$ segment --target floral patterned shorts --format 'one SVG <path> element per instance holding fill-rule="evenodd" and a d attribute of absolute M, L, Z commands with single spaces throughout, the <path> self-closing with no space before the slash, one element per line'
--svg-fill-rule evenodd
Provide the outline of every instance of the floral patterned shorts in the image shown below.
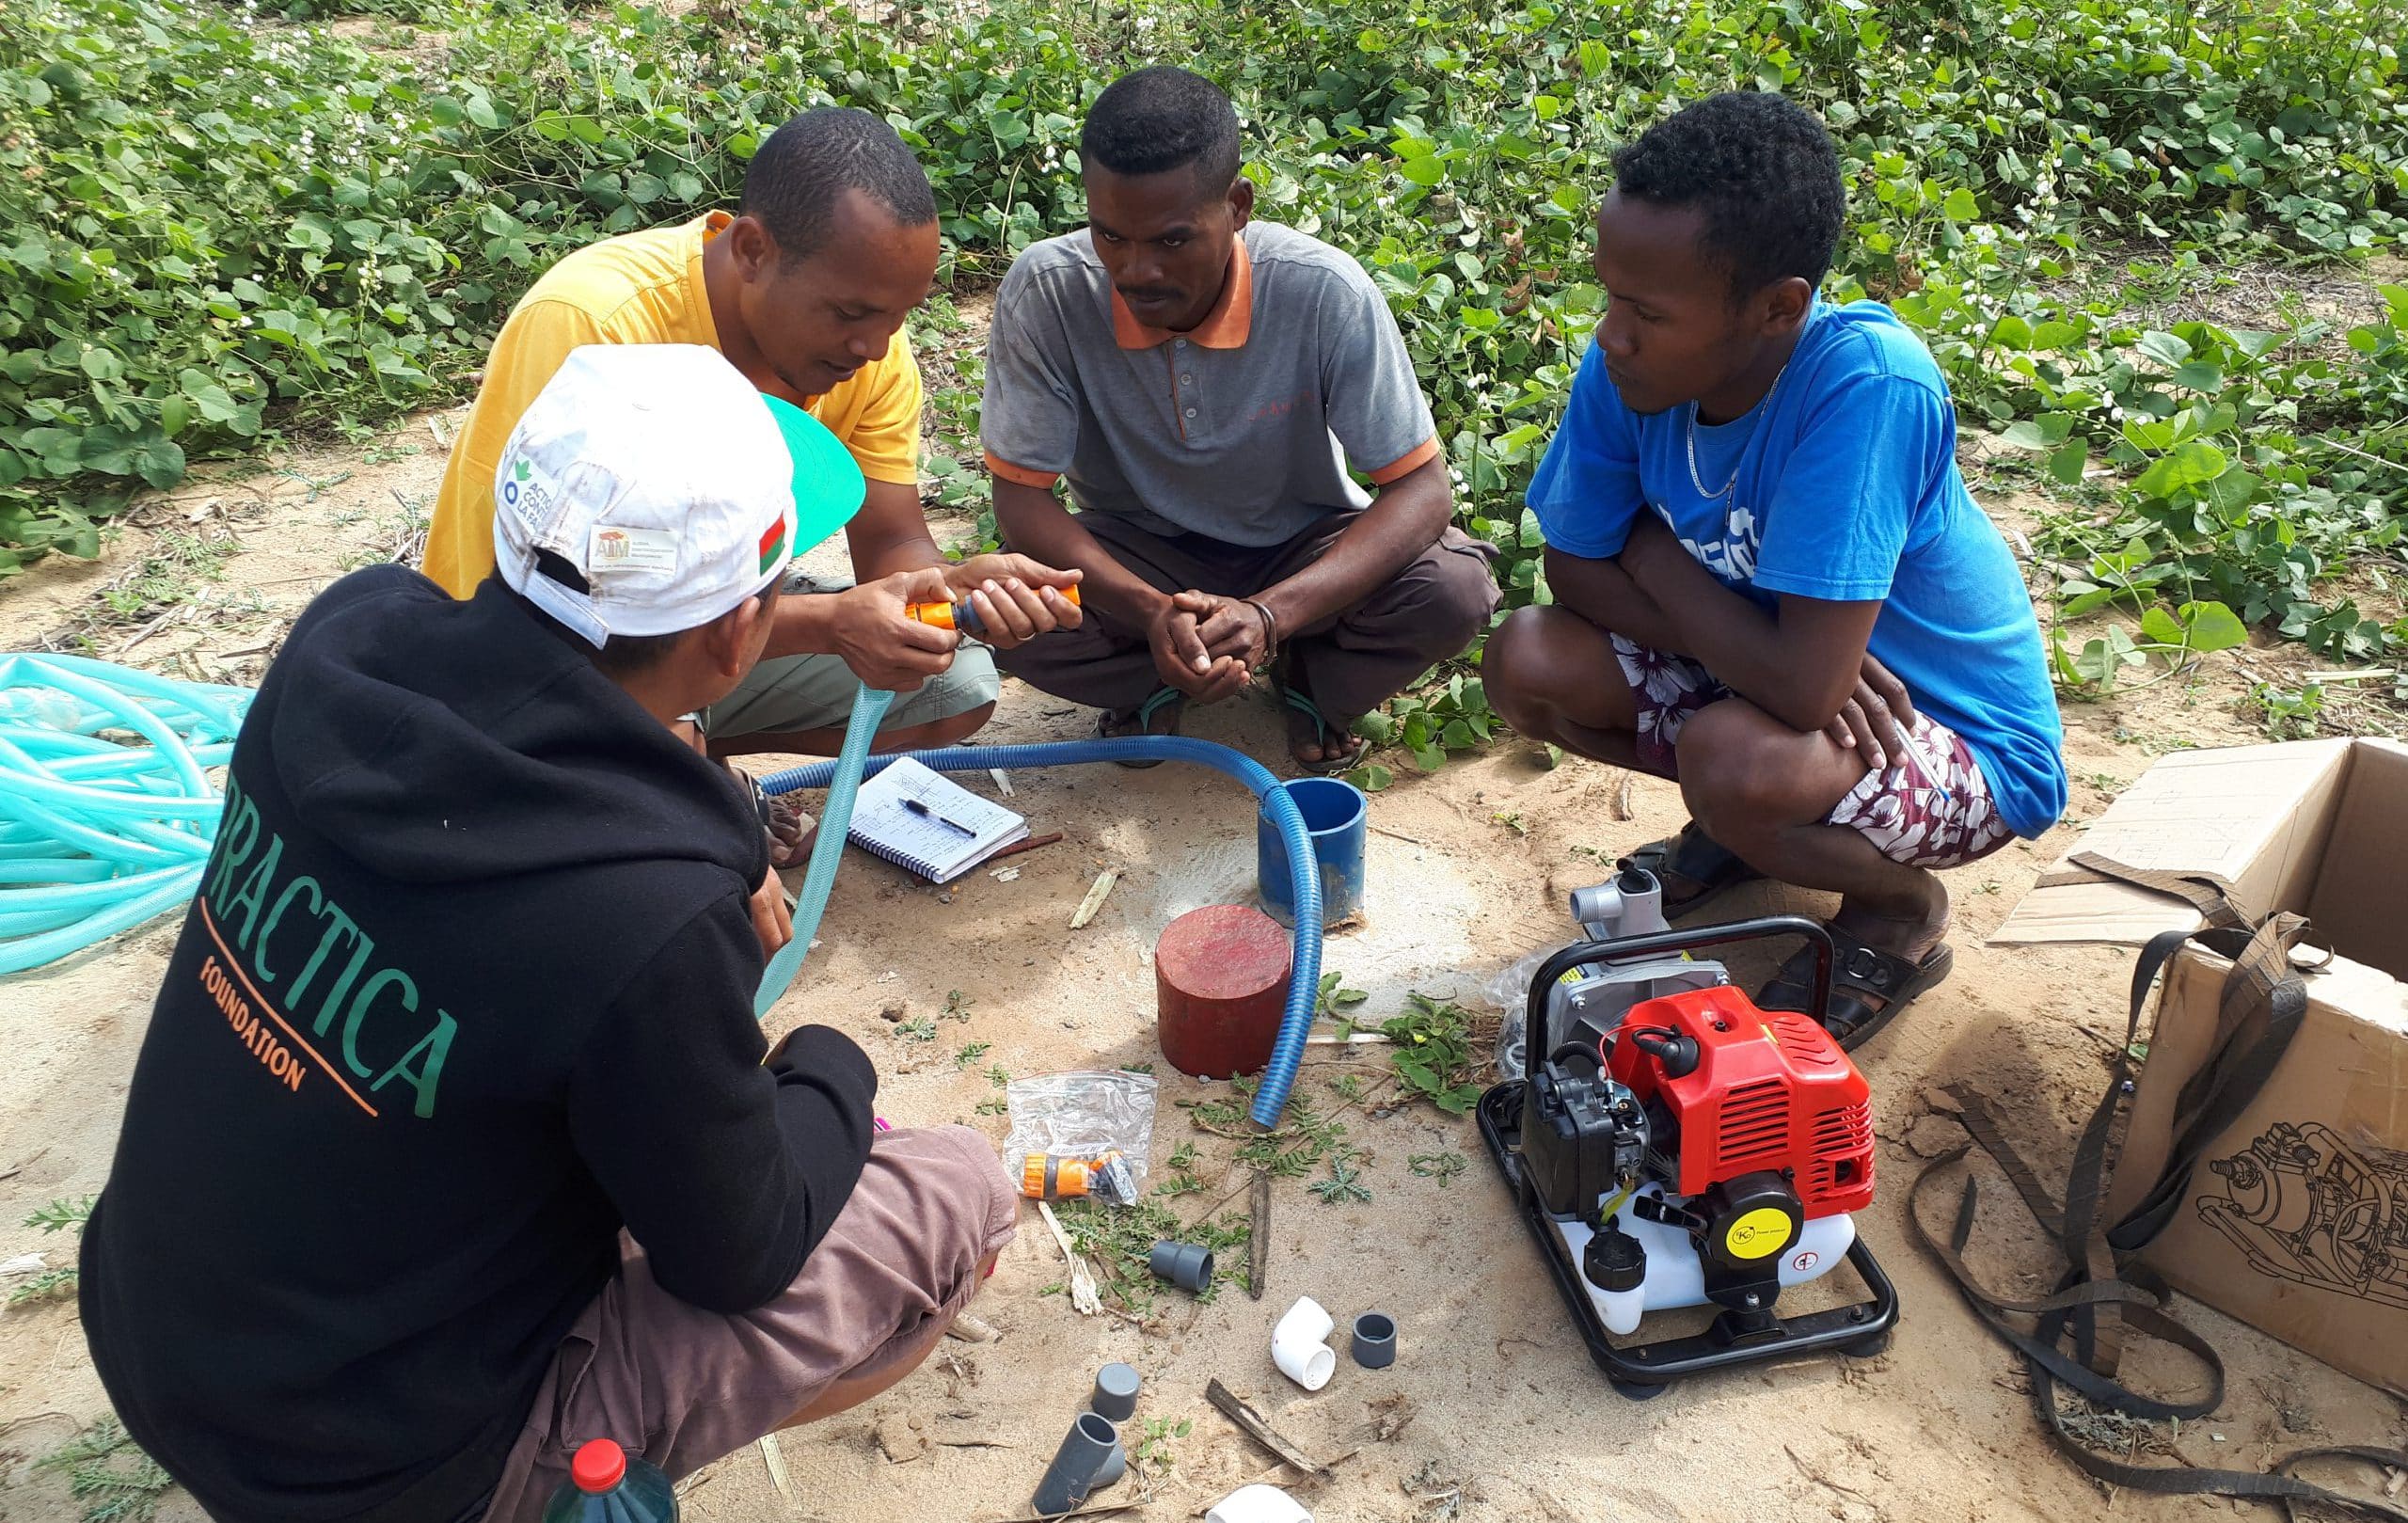
<path fill-rule="evenodd" d="M 1893 752 L 1887 769 L 1867 772 L 1826 818 L 1828 823 L 1855 829 L 1889 858 L 1908 866 L 1939 869 L 1964 865 L 1998 850 L 2013 834 L 1996 811 L 1987 782 L 1963 738 L 1920 710 L 1908 743 Z M 1733 693 L 1701 664 L 1687 658 L 1653 651 L 1615 634 L 1610 642 L 1636 701 L 1638 751 L 1642 764 L 1667 776 L 1677 776 L 1676 741 L 1689 716 Z"/>

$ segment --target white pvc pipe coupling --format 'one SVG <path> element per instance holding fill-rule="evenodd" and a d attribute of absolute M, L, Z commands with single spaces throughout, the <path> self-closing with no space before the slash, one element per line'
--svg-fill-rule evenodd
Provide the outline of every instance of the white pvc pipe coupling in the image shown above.
<path fill-rule="evenodd" d="M 1317 1391 L 1327 1384 L 1334 1372 L 1337 1354 L 1325 1341 L 1335 1327 L 1334 1318 L 1311 1297 L 1301 1297 L 1278 1321 L 1272 1335 L 1272 1356 L 1276 1369 L 1308 1391 Z"/>
<path fill-rule="evenodd" d="M 1313 1515 L 1285 1492 L 1271 1484 L 1256 1483 L 1242 1487 L 1207 1512 L 1205 1523 L 1314 1523 Z"/>

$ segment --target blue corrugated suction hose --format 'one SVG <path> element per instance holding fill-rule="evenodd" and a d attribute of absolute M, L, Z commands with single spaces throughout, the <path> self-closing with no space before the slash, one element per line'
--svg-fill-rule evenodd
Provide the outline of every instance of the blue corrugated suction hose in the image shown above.
<path fill-rule="evenodd" d="M 1322 894 L 1317 860 L 1304 817 L 1279 779 L 1253 758 L 1224 745 L 1177 736 L 1135 736 L 1124 738 L 990 747 L 948 747 L 903 754 L 938 771 L 968 771 L 1135 760 L 1180 761 L 1212 769 L 1235 779 L 1253 792 L 1283 837 L 1291 868 L 1295 918 L 1291 982 L 1280 1030 L 1250 1112 L 1261 1126 L 1275 1125 L 1291 1090 L 1317 1009 L 1322 953 Z M 863 753 L 877 721 L 863 723 L 863 701 L 858 699 L 841 756 L 772 774 L 760 780 L 766 793 L 826 787 L 829 792 L 796 920 L 796 940 L 772 963 L 756 1005 L 764 1014 L 791 978 L 808 941 L 804 922 L 816 928 L 831 886 L 858 783 L 896 759 L 894 755 L 856 757 L 856 742 Z"/>

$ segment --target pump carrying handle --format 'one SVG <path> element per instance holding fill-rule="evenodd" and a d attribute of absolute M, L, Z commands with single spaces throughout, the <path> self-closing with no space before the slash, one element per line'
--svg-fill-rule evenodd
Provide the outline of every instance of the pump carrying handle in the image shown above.
<path fill-rule="evenodd" d="M 1827 1013 L 1835 955 L 1827 928 L 1802 916 L 1780 915 L 1692 929 L 1675 929 L 1630 937 L 1577 942 L 1550 956 L 1533 975 L 1526 1003 L 1526 1054 L 1544 1053 L 1546 992 L 1567 971 L 1588 962 L 1687 951 L 1732 944 L 1784 936 L 1801 937 L 1814 952 L 1814 969 L 1811 990 L 1811 1012 L 1819 1023 Z"/>

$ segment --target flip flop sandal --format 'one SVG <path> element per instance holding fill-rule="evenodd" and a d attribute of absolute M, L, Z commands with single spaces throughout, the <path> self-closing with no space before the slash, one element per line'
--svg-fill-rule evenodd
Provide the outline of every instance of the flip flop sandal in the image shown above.
<path fill-rule="evenodd" d="M 1317 763 L 1291 757 L 1300 769 L 1320 775 L 1334 775 L 1358 767 L 1373 746 L 1370 739 L 1332 725 L 1307 695 L 1296 689 L 1283 685 L 1280 690 L 1286 706 L 1307 715 L 1315 725 L 1315 741 L 1325 749 L 1323 757 Z M 1328 754 L 1334 738 L 1339 743 L 1338 755 Z"/>
<path fill-rule="evenodd" d="M 1635 866 L 1654 874 L 1665 887 L 1660 908 L 1667 919 L 1676 919 L 1699 910 L 1728 890 L 1762 879 L 1766 876 L 1706 834 L 1694 821 L 1689 821 L 1675 835 L 1643 845 L 1622 859 L 1624 865 Z M 1686 896 L 1674 896 L 1671 881 L 1675 877 L 1695 885 Z"/>
<path fill-rule="evenodd" d="M 1953 968 L 1953 951 L 1945 943 L 1932 949 L 1919 963 L 1868 944 L 1834 926 L 1830 928 L 1835 954 L 1830 1000 L 1822 1023 L 1843 1050 L 1852 1050 L 1872 1039 L 1922 993 L 1943 982 Z M 1807 949 L 1792 956 L 1755 997 L 1760 1009 L 1810 1012 L 1814 955 Z M 1881 1000 L 1877 1007 L 1862 996 Z"/>
<path fill-rule="evenodd" d="M 1098 738 L 1109 739 L 1153 734 L 1178 735 L 1186 696 L 1168 686 L 1158 688 L 1134 710 L 1100 713 L 1097 727 Z M 1163 764 L 1159 759 L 1147 760 L 1118 760 L 1115 764 L 1129 769 L 1148 769 Z M 1152 719 L 1166 706 L 1172 710 L 1169 727 L 1160 732 L 1152 730 Z"/>

